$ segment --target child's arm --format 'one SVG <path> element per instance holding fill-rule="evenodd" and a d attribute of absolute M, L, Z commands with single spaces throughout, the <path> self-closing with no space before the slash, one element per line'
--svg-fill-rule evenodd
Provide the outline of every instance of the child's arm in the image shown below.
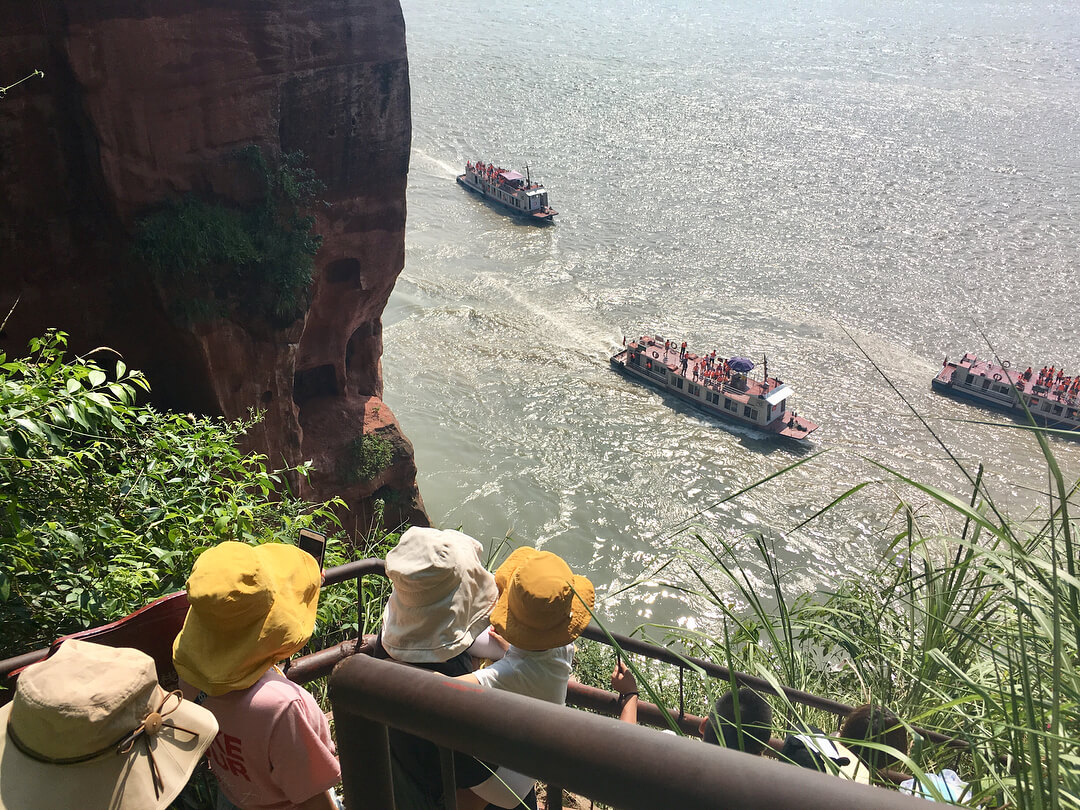
<path fill-rule="evenodd" d="M 489 627 L 482 632 L 468 649 L 469 655 L 475 658 L 497 660 L 502 658 L 508 649 L 509 645 L 505 640 Z"/>

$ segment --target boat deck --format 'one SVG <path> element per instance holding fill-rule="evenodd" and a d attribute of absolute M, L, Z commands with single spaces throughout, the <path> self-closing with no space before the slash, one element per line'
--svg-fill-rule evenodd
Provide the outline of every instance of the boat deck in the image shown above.
<path fill-rule="evenodd" d="M 628 343 L 628 349 L 639 349 L 654 362 L 664 364 L 668 371 L 742 405 L 749 404 L 752 397 L 765 397 L 771 392 L 784 385 L 783 381 L 772 377 L 760 380 L 737 374 L 739 383 L 734 384 L 731 377 L 706 379 L 703 374 L 708 370 L 707 357 L 688 350 L 685 356 L 687 364 L 683 372 L 679 346 L 668 342 L 667 347 L 662 339 L 645 337 Z M 701 402 L 700 405 L 710 412 L 773 434 L 796 439 L 806 439 L 810 433 L 818 428 L 817 424 L 791 411 L 786 412 L 766 425 L 752 423 L 718 407 Z M 622 350 L 612 360 L 627 369 L 627 350 Z M 717 355 L 716 362 L 724 359 Z M 633 374 L 641 374 L 636 369 Z"/>
<path fill-rule="evenodd" d="M 1000 383 L 1013 385 L 1021 395 L 1037 396 L 1063 405 L 1076 406 L 1076 397 L 1070 395 L 1068 390 L 1060 391 L 1057 386 L 1052 388 L 1037 384 L 1037 370 L 1029 381 L 1022 377 L 1023 372 L 1013 368 L 1005 368 L 989 361 L 976 359 L 969 355 L 959 362 L 946 362 L 935 378 L 935 382 L 945 385 L 951 384 L 954 373 L 961 366 L 969 370 L 970 375 L 988 378 Z"/>

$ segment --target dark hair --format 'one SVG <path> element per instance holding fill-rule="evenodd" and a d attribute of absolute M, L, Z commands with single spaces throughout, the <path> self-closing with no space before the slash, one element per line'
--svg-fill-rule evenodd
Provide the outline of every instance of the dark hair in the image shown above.
<path fill-rule="evenodd" d="M 907 730 L 890 710 L 871 704 L 863 704 L 855 709 L 845 717 L 839 731 L 839 736 L 849 742 L 845 743 L 860 759 L 872 768 L 885 768 L 899 763 L 895 756 L 881 750 L 858 744 L 857 740 L 865 740 L 886 745 L 906 754 L 908 750 L 909 740 Z"/>
<path fill-rule="evenodd" d="M 749 687 L 743 687 L 738 692 L 738 722 L 735 713 L 735 696 L 730 691 L 717 700 L 705 728 L 703 737 L 706 742 L 757 755 L 767 746 L 771 735 L 772 708 L 759 694 Z"/>

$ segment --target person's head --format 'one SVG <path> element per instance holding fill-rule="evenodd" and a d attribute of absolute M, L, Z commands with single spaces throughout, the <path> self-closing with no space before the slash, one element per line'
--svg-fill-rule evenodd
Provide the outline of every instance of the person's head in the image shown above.
<path fill-rule="evenodd" d="M 860 745 L 857 741 L 864 740 L 889 746 L 903 753 L 907 753 L 909 742 L 907 730 L 893 713 L 887 709 L 871 704 L 864 704 L 857 707 L 845 717 L 839 731 L 839 736 L 847 741 L 847 746 L 864 762 L 873 767 L 890 767 L 898 762 L 894 756 L 885 752 L 868 746 Z"/>
<path fill-rule="evenodd" d="M 212 713 L 182 698 L 179 692 L 167 693 L 158 684 L 154 659 L 136 649 L 111 647 L 69 638 L 48 658 L 21 671 L 12 702 L 0 709 L 0 808 L 7 810 L 53 810 L 57 808 L 109 808 L 113 810 L 163 810 L 177 797 L 218 732 L 218 725 Z"/>
<path fill-rule="evenodd" d="M 594 602 L 594 588 L 587 578 L 574 574 L 564 560 L 552 553 L 523 547 L 515 550 L 497 570 L 495 576 L 499 596 L 490 616 L 490 622 L 495 631 L 513 645 L 524 650 L 539 651 L 565 646 L 577 638 L 589 623 Z"/>
<path fill-rule="evenodd" d="M 386 554 L 386 573 L 394 585 L 383 618 L 382 643 L 387 652 L 397 660 L 415 664 L 444 662 L 465 651 L 488 625 L 488 618 L 498 595 L 494 576 L 481 563 L 481 544 L 459 531 L 412 527 L 402 535 L 396 547 Z"/>
<path fill-rule="evenodd" d="M 716 701 L 713 712 L 701 722 L 703 738 L 708 743 L 720 745 L 758 756 L 767 745 L 771 736 L 772 716 L 771 706 L 755 691 L 748 687 L 741 687 L 736 694 L 729 691 Z"/>
<path fill-rule="evenodd" d="M 314 628 L 322 572 L 314 558 L 296 546 L 272 542 L 255 546 L 229 541 L 204 551 L 196 561 L 186 587 L 190 606 L 185 622 L 173 645 L 174 664 L 181 679 L 212 696 L 250 687 L 277 662 L 287 658 L 305 646 Z"/>

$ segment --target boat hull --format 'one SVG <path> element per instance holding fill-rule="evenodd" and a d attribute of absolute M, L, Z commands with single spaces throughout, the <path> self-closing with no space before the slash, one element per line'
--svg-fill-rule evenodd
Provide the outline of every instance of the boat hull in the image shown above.
<path fill-rule="evenodd" d="M 729 411 L 687 393 L 691 385 L 681 389 L 663 383 L 626 362 L 628 351 L 624 349 L 609 359 L 613 370 L 628 378 L 665 393 L 729 424 L 738 424 L 760 432 L 766 437 L 777 437 L 801 443 L 808 441 L 809 435 L 819 427 L 805 418 L 788 415 L 776 418 L 772 422 L 765 424 L 744 418 L 738 413 Z M 723 400 L 724 391 L 712 390 L 722 395 L 718 398 Z M 696 383 L 695 388 L 702 389 L 706 387 Z M 687 377 L 683 377 L 683 382 L 690 382 Z"/>
<path fill-rule="evenodd" d="M 487 193 L 482 189 L 468 182 L 466 175 L 460 175 L 456 178 L 459 185 L 476 194 L 497 208 L 500 212 L 508 214 L 520 220 L 539 224 L 554 223 L 554 218 L 558 212 L 552 210 L 527 212 L 508 204 Z"/>

